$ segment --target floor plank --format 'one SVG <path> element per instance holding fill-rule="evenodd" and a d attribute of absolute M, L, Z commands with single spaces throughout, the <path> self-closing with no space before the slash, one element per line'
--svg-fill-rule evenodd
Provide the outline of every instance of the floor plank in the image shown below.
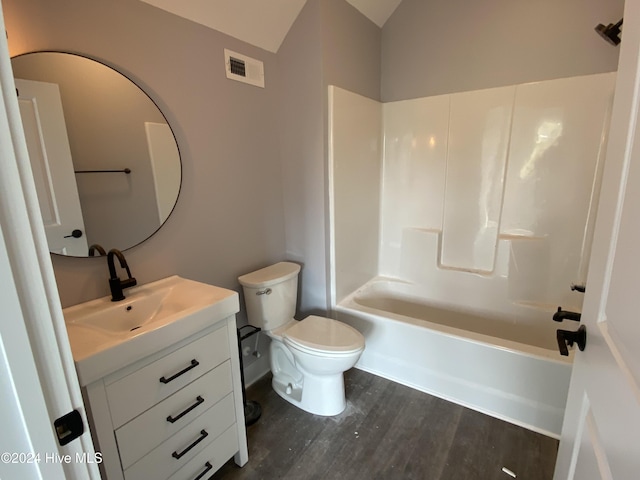
<path fill-rule="evenodd" d="M 558 442 L 550 438 L 353 368 L 344 375 L 348 404 L 345 412 L 335 417 L 319 417 L 302 411 L 279 397 L 270 386 L 270 375 L 248 388 L 247 397 L 262 404 L 263 414 L 259 422 L 248 428 L 249 462 L 241 469 L 230 460 L 211 478 L 217 480 L 255 479 L 346 480 L 396 479 L 445 480 L 511 480 L 502 470 L 503 466 L 516 473 L 518 478 L 530 480 L 548 480 L 552 478 Z"/>

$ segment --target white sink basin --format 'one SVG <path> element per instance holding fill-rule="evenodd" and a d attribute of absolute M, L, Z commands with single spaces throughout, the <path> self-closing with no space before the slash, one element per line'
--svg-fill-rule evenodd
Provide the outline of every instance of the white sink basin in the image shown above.
<path fill-rule="evenodd" d="M 76 326 L 94 328 L 106 333 L 124 337 L 141 334 L 135 330 L 141 329 L 146 330 L 162 323 L 168 318 L 195 308 L 209 305 L 217 300 L 218 288 L 174 276 L 166 279 L 136 288 L 125 290 L 126 297 L 123 301 L 112 302 L 109 296 L 65 309 L 64 314 L 67 326 Z"/>
<path fill-rule="evenodd" d="M 63 312 L 75 363 L 81 385 L 86 385 L 133 362 L 175 343 L 239 311 L 238 294 L 234 291 L 186 279 L 177 276 L 173 276 L 155 282 L 125 290 L 125 300 L 113 302 L 109 296 L 66 308 Z"/>

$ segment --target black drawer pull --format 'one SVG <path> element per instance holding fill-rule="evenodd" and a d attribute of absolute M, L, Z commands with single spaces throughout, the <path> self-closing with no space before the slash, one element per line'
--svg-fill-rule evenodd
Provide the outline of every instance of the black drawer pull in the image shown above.
<path fill-rule="evenodd" d="M 197 407 L 205 401 L 202 396 L 197 396 L 196 398 L 196 402 L 185 410 L 179 414 L 177 416 L 173 417 L 170 415 L 166 418 L 167 422 L 174 423 L 185 415 L 187 414 Z"/>
<path fill-rule="evenodd" d="M 199 480 L 205 476 L 213 467 L 211 463 L 210 462 L 206 462 L 205 465 L 206 468 L 196 477 L 195 476 L 194 480 Z"/>
<path fill-rule="evenodd" d="M 203 429 L 200 433 L 200 437 L 197 439 L 183 451 L 179 453 L 175 451 L 172 453 L 172 457 L 176 458 L 174 459 L 179 459 L 187 453 L 199 443 L 206 438 L 209 434 Z"/>
<path fill-rule="evenodd" d="M 189 371 L 190 370 L 198 366 L 200 364 L 199 363 L 196 359 L 192 359 L 190 365 L 184 369 L 170 377 L 168 379 L 163 376 L 159 380 L 161 383 L 166 384 L 170 382 Z"/>

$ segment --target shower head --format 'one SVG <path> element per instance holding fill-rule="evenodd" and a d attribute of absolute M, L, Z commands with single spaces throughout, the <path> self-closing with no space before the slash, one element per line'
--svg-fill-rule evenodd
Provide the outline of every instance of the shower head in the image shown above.
<path fill-rule="evenodd" d="M 595 27 L 595 31 L 604 39 L 609 43 L 615 46 L 621 43 L 620 34 L 620 28 L 623 22 L 623 18 L 615 24 L 610 24 L 607 26 L 602 25 L 604 24 L 599 24 Z"/>

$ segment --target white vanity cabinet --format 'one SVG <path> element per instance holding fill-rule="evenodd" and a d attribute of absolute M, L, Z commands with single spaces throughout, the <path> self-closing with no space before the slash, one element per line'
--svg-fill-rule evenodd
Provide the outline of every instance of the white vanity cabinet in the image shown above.
<path fill-rule="evenodd" d="M 236 333 L 235 316 L 229 316 L 174 344 L 116 371 L 85 386 L 83 390 L 91 424 L 96 450 L 102 453 L 101 473 L 106 480 L 194 480 L 208 477 L 234 456 L 236 464 L 243 466 L 248 459 Z"/>

